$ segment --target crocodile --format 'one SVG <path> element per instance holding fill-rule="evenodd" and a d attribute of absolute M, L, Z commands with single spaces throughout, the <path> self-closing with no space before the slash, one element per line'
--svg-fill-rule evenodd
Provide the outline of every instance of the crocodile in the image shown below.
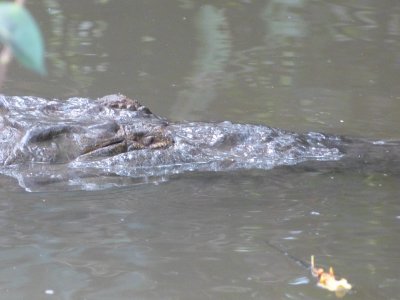
<path fill-rule="evenodd" d="M 61 101 L 29 96 L 20 97 L 0 95 L 0 174 L 15 178 L 20 186 L 27 191 L 39 191 L 53 188 L 58 189 L 97 189 L 148 181 L 153 178 L 163 179 L 171 175 L 192 171 L 227 171 L 241 169 L 269 169 L 280 166 L 304 165 L 308 168 L 321 168 L 321 162 L 332 168 L 350 168 L 360 170 L 372 165 L 375 171 L 386 173 L 399 170 L 393 167 L 394 163 L 399 164 L 399 141 L 372 141 L 316 132 L 298 133 L 263 125 L 245 124 L 236 124 L 228 121 L 220 122 L 174 122 L 158 116 L 136 100 L 117 94 L 95 99 L 80 98 L 76 97 Z"/>

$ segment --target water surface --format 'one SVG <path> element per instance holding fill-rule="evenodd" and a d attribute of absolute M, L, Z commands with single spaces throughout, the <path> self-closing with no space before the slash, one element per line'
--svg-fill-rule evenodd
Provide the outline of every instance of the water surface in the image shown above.
<path fill-rule="evenodd" d="M 23 193 L 13 180 L 1 177 L 0 210 L 0 299 L 332 299 L 334 295 L 317 287 L 308 270 L 282 252 L 307 262 L 312 253 L 323 267 L 333 265 L 339 275 L 345 276 L 355 287 L 348 299 L 398 299 L 400 291 L 400 214 L 398 178 L 378 174 L 360 174 L 356 172 L 306 172 L 300 169 L 283 168 L 270 171 L 241 171 L 229 173 L 192 173 L 125 188 L 91 192 Z M 73 96 L 92 97 L 118 92 L 138 98 L 155 113 L 176 120 L 231 120 L 236 122 L 266 124 L 298 131 L 320 131 L 379 139 L 399 139 L 398 122 L 400 115 L 400 4 L 395 0 L 373 1 L 278 1 L 162 1 L 74 1 L 41 0 L 30 3 L 29 8 L 39 21 L 46 41 L 49 76 L 41 79 L 13 63 L 3 92 L 12 95 L 31 95 L 62 99 Z"/>

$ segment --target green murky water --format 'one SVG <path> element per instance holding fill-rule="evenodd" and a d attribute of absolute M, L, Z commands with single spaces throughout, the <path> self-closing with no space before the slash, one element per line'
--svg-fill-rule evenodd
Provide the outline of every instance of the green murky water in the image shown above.
<path fill-rule="evenodd" d="M 313 253 L 322 266 L 332 265 L 355 286 L 348 299 L 398 299 L 400 291 L 400 203 L 399 178 L 376 174 L 301 172 L 281 169 L 269 171 L 189 174 L 154 183 L 98 192 L 42 193 L 25 193 L 9 187 L 18 186 L 14 181 L 1 177 L 0 210 L 0 299 L 316 299 L 333 299 L 335 295 L 318 288 L 307 270 L 269 245 L 273 245 L 306 262 Z M 39 0 L 28 4 L 45 34 L 49 77 L 39 78 L 13 63 L 3 92 L 12 95 L 31 95 L 62 99 L 73 96 L 95 97 L 118 92 L 137 98 L 157 114 L 176 120 L 230 120 L 238 122 L 267 124 L 298 131 L 311 130 L 382 139 L 399 139 L 400 97 L 400 3 L 396 1 L 312 1 L 308 0 L 232 1 L 127 1 L 69 1 Z"/>

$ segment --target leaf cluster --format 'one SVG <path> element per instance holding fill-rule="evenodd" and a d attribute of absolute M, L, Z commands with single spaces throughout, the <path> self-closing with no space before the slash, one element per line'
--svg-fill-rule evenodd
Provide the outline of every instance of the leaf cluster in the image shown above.
<path fill-rule="evenodd" d="M 42 75 L 46 74 L 44 59 L 44 47 L 42 35 L 36 22 L 28 10 L 21 4 L 13 2 L 0 2 L 0 41 L 4 46 L 9 48 L 14 56 L 21 65 Z M 3 59 L 0 63 L 1 67 L 9 62 Z"/>

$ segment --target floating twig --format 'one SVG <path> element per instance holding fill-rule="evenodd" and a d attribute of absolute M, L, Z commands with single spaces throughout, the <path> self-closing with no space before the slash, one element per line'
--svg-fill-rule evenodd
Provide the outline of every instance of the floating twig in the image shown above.
<path fill-rule="evenodd" d="M 337 280 L 335 276 L 334 271 L 332 267 L 330 267 L 328 272 L 325 272 L 323 268 L 316 268 L 314 260 L 314 255 L 311 255 L 311 272 L 313 276 L 318 278 L 318 282 L 317 285 L 322 288 L 326 289 L 335 293 L 338 298 L 342 298 L 348 291 L 352 289 L 352 285 L 344 278 Z"/>

